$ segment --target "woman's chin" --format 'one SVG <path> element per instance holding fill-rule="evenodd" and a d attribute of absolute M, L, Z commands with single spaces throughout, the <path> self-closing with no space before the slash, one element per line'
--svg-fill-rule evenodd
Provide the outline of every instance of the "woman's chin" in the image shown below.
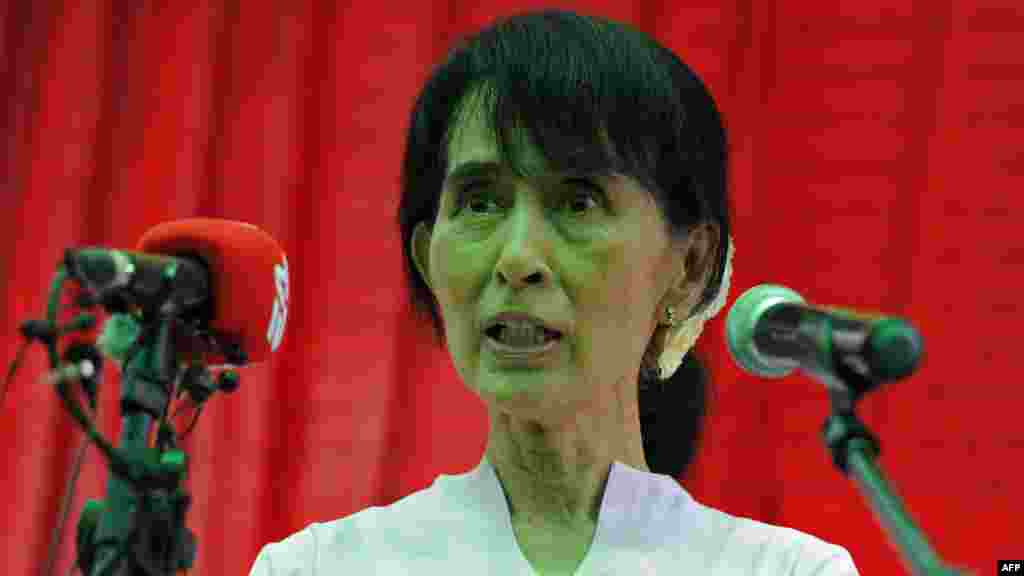
<path fill-rule="evenodd" d="M 565 375 L 550 369 L 533 369 L 499 370 L 482 370 L 470 387 L 485 401 L 506 402 L 510 401 L 527 403 L 531 405 L 549 404 L 555 395 L 554 391 L 564 386 Z"/>

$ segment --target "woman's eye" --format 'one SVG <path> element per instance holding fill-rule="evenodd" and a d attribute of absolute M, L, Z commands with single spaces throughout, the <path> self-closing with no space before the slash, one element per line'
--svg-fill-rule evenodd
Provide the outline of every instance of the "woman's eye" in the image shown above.
<path fill-rule="evenodd" d="M 459 200 L 457 204 L 459 208 L 465 208 L 474 213 L 486 213 L 499 209 L 498 201 L 489 182 L 469 182 L 461 188 L 459 192 Z"/>
<path fill-rule="evenodd" d="M 570 179 L 565 182 L 571 186 L 571 191 L 566 203 L 571 212 L 576 213 L 583 213 L 593 208 L 601 205 L 601 201 L 603 197 L 603 191 L 599 186 L 588 180 L 584 179 Z"/>

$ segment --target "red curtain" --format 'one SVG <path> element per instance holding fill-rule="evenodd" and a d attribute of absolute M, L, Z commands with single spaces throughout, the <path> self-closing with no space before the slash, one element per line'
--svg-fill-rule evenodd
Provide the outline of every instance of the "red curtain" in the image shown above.
<path fill-rule="evenodd" d="M 260 546 L 317 521 L 335 518 L 422 488 L 439 473 L 464 471 L 478 460 L 485 440 L 484 409 L 458 382 L 445 351 L 431 346 L 430 331 L 407 320 L 394 212 L 405 123 L 416 90 L 453 40 L 500 15 L 545 3 L 516 1 L 328 4 L 265 0 L 193 2 L 15 0 L 1 9 L 3 153 L 0 157 L 0 361 L 11 362 L 20 343 L 16 324 L 44 311 L 46 289 L 63 249 L 77 244 L 130 248 L 148 227 L 175 218 L 202 216 L 247 220 L 271 232 L 286 248 L 292 268 L 293 302 L 283 348 L 269 363 L 244 369 L 240 391 L 211 401 L 186 447 L 191 457 L 189 526 L 199 535 L 196 574 L 245 574 Z M 766 281 L 788 284 L 813 301 L 882 310 L 914 319 L 926 337 L 927 356 L 918 374 L 864 399 L 860 415 L 883 439 L 882 467 L 942 556 L 985 575 L 999 559 L 1024 555 L 1019 368 L 1015 368 L 1024 247 L 1015 210 L 1024 209 L 1020 130 L 1024 125 L 1024 7 L 1014 0 L 971 2 L 921 0 L 658 2 L 591 0 L 561 5 L 630 22 L 661 39 L 703 75 L 726 113 L 733 145 L 733 211 L 737 252 L 734 293 Z M 905 572 L 854 486 L 834 468 L 818 434 L 829 407 L 823 388 L 804 376 L 765 382 L 739 373 L 726 355 L 719 318 L 700 342 L 717 390 L 698 459 L 684 484 L 698 499 L 729 512 L 795 527 L 848 547 L 864 575 Z M 50 389 L 38 381 L 46 365 L 41 349 L 33 349 L 6 396 L 0 418 L 2 556 L 7 574 L 35 574 L 45 558 L 80 434 Z M 63 537 L 59 567 L 63 574 L 72 561 L 74 526 L 85 499 L 103 497 L 105 472 L 98 453 L 90 450 Z M 101 404 L 103 433 L 118 435 L 116 373 L 108 368 Z"/>

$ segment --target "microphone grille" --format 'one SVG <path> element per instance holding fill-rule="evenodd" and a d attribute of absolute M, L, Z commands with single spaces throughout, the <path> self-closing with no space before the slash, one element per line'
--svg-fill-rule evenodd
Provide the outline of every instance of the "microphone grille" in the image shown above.
<path fill-rule="evenodd" d="M 769 309 L 776 305 L 784 303 L 804 303 L 804 299 L 796 292 L 784 286 L 772 284 L 762 284 L 750 288 L 737 299 L 727 315 L 726 324 L 726 338 L 729 351 L 738 366 L 752 375 L 769 378 L 777 378 L 785 376 L 792 372 L 796 367 L 787 364 L 783 365 L 769 361 L 757 352 L 754 340 L 755 328 L 761 316 Z"/>

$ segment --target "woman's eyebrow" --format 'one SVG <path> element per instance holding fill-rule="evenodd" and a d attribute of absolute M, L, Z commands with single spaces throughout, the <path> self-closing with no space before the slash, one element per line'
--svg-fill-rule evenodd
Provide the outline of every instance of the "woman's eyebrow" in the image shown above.
<path fill-rule="evenodd" d="M 464 180 L 475 177 L 495 175 L 500 169 L 500 164 L 495 161 L 468 161 L 459 164 L 449 171 L 445 178 L 445 182 L 455 182 Z"/>
<path fill-rule="evenodd" d="M 447 173 L 442 185 L 446 187 L 451 187 L 463 182 L 477 178 L 494 177 L 502 171 L 502 164 L 496 160 L 469 160 L 456 165 Z M 614 171 L 607 167 L 589 167 L 574 168 L 545 172 L 538 176 L 543 179 L 582 178 L 609 179 L 615 175 Z"/>

